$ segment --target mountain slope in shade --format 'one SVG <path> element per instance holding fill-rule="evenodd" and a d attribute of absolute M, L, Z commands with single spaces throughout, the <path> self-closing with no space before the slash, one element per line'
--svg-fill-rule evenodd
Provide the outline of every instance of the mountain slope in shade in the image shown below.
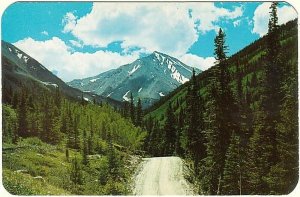
<path fill-rule="evenodd" d="M 144 108 L 151 106 L 155 102 L 189 80 L 192 75 L 192 67 L 186 65 L 175 58 L 159 52 L 154 51 L 151 55 L 139 59 L 129 64 L 124 65 L 116 69 L 110 70 L 93 77 L 82 79 L 77 79 L 70 82 L 68 84 L 83 91 L 88 91 L 120 101 L 129 101 L 131 92 L 133 95 L 135 103 L 139 97 L 141 100 Z M 194 68 L 197 74 L 201 71 L 195 68 Z"/>
<path fill-rule="evenodd" d="M 36 60 L 13 45 L 4 41 L 1 42 L 2 54 L 2 84 L 4 93 L 10 88 L 15 90 L 20 89 L 22 85 L 37 88 L 44 88 L 52 90 L 58 87 L 63 94 L 68 97 L 75 99 L 79 99 L 83 96 L 85 100 L 90 101 L 94 101 L 94 97 L 97 102 L 107 102 L 115 106 L 120 106 L 121 103 L 112 99 L 104 97 L 94 94 L 81 91 L 75 88 L 69 86 L 59 78 L 56 76 Z"/>

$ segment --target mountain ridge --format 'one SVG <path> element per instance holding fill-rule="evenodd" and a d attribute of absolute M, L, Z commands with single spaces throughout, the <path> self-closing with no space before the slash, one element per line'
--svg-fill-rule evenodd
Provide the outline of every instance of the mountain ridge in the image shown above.
<path fill-rule="evenodd" d="M 123 65 L 117 68 L 99 74 L 95 76 L 82 79 L 76 79 L 66 84 L 84 91 L 94 92 L 93 93 L 121 101 L 129 101 L 129 97 L 132 92 L 134 101 L 137 102 L 137 98 L 141 99 L 144 108 L 147 108 L 164 96 L 165 96 L 181 85 L 187 82 L 192 75 L 192 70 L 195 69 L 196 73 L 201 73 L 199 69 L 188 66 L 177 59 L 161 52 L 154 51 L 154 52 L 147 56 L 138 59 L 128 64 Z"/>
<path fill-rule="evenodd" d="M 99 96 L 100 95 L 92 94 L 87 92 L 83 92 L 75 88 L 69 86 L 63 81 L 55 75 L 44 66 L 36 60 L 26 53 L 12 44 L 3 40 L 1 41 L 2 61 L 2 72 L 3 88 L 7 93 L 11 89 L 20 89 L 23 85 L 34 88 L 44 88 L 50 90 L 58 88 L 66 96 L 73 99 L 78 100 L 82 98 L 88 101 L 92 101 L 95 99 L 96 102 L 107 102 L 113 105 L 113 106 L 120 107 L 121 103 L 112 99 Z"/>

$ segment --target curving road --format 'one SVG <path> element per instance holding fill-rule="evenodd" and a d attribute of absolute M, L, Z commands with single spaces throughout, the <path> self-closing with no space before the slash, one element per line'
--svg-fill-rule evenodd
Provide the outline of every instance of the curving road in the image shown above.
<path fill-rule="evenodd" d="M 182 161 L 179 157 L 155 157 L 153 158 L 148 158 L 144 159 L 135 178 L 135 184 L 133 190 L 134 195 L 194 195 L 191 187 L 189 183 L 185 180 L 183 171 L 184 165 Z"/>

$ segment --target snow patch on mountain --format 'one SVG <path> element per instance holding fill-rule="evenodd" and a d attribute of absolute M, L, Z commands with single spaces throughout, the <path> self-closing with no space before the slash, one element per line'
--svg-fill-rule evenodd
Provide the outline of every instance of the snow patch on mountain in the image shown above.
<path fill-rule="evenodd" d="M 21 53 L 17 53 L 18 58 L 21 59 L 22 59 L 23 54 Z"/>
<path fill-rule="evenodd" d="M 27 63 L 29 59 L 29 57 L 28 57 L 24 55 L 23 54 L 23 59 L 25 63 Z"/>
<path fill-rule="evenodd" d="M 49 82 L 44 82 L 42 81 L 40 82 L 47 86 L 53 86 L 57 88 L 59 86 L 57 84 Z"/>
<path fill-rule="evenodd" d="M 141 65 L 135 65 L 133 69 L 130 71 L 128 71 L 128 74 L 131 75 L 141 67 Z"/>
<path fill-rule="evenodd" d="M 113 92 L 112 92 L 108 94 L 107 97 L 110 97 Z"/>
<path fill-rule="evenodd" d="M 129 89 L 123 96 L 122 98 L 126 101 L 130 101 L 130 98 L 127 97 L 127 95 L 130 91 Z"/>
<path fill-rule="evenodd" d="M 98 80 L 100 78 L 94 78 L 96 79 L 91 79 L 90 82 L 92 82 L 92 83 Z"/>
<path fill-rule="evenodd" d="M 159 96 L 163 97 L 164 96 L 165 96 L 162 91 L 161 93 L 160 91 Z"/>

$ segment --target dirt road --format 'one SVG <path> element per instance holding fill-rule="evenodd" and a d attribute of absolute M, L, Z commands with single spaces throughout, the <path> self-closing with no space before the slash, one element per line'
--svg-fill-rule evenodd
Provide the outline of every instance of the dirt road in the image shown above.
<path fill-rule="evenodd" d="M 194 194 L 189 183 L 185 180 L 184 175 L 184 169 L 183 171 L 184 166 L 182 160 L 178 157 L 156 157 L 154 158 L 146 158 L 140 167 L 135 178 L 135 184 L 133 190 L 134 195 L 192 195 Z"/>

